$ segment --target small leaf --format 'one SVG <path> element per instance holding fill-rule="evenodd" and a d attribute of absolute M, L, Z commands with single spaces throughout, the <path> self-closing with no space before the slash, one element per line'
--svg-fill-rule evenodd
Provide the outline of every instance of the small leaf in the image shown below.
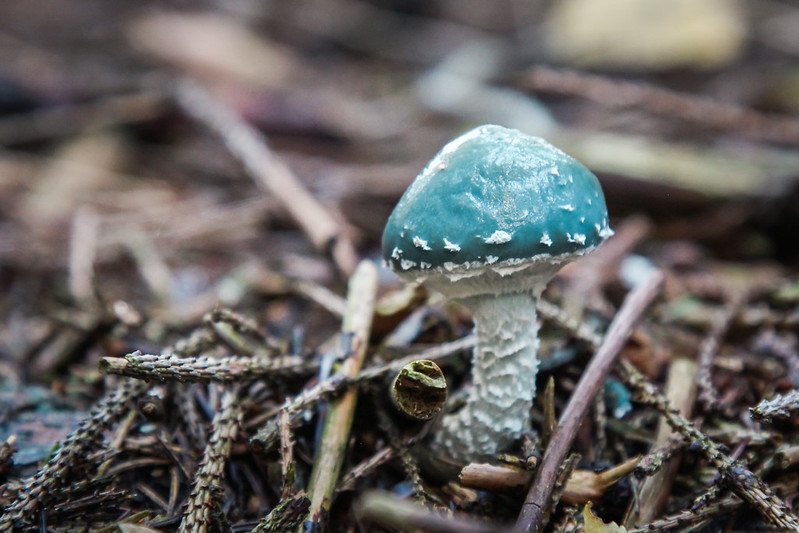
<path fill-rule="evenodd" d="M 584 523 L 584 529 L 585 533 L 627 533 L 627 529 L 623 526 L 619 526 L 614 522 L 607 524 L 597 517 L 592 513 L 590 504 L 585 504 L 583 513 Z"/>

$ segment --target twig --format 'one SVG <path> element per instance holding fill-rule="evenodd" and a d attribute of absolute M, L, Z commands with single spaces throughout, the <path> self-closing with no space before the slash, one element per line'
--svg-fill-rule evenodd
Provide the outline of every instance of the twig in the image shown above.
<path fill-rule="evenodd" d="M 143 279 L 154 295 L 164 302 L 169 302 L 171 298 L 171 291 L 174 286 L 173 275 L 167 263 L 162 254 L 163 250 L 157 246 L 151 234 L 146 231 L 138 223 L 130 222 L 123 232 L 121 242 L 130 252 L 135 261 Z"/>
<path fill-rule="evenodd" d="M 698 510 L 685 510 L 680 512 L 649 523 L 640 527 L 628 529 L 628 533 L 648 533 L 660 531 L 666 531 L 678 528 L 684 528 L 690 525 L 699 523 L 719 515 L 728 513 L 736 509 L 742 505 L 742 501 L 732 496 L 712 503 Z"/>
<path fill-rule="evenodd" d="M 582 456 L 578 453 L 571 453 L 559 466 L 556 475 L 554 485 L 551 492 L 549 505 L 544 510 L 544 514 L 542 522 L 547 522 L 553 510 L 557 507 L 566 488 L 568 481 L 572 476 Z"/>
<path fill-rule="evenodd" d="M 660 470 L 676 454 L 685 449 L 686 444 L 682 436 L 673 432 L 670 439 L 665 443 L 651 451 L 650 453 L 642 458 L 635 470 L 635 476 L 641 478 L 651 476 Z"/>
<path fill-rule="evenodd" d="M 300 423 L 308 408 L 320 400 L 333 398 L 343 393 L 351 385 L 344 376 L 336 375 L 329 379 L 319 383 L 315 386 L 300 394 L 291 400 L 286 401 L 281 407 L 268 414 L 266 424 L 252 437 L 250 442 L 254 449 L 264 454 L 270 453 L 279 440 L 279 425 L 273 418 L 284 410 L 289 416 L 289 422 L 293 427 Z"/>
<path fill-rule="evenodd" d="M 774 452 L 773 457 L 773 461 L 776 466 L 782 470 L 786 470 L 799 463 L 799 446 L 795 445 L 783 445 Z"/>
<path fill-rule="evenodd" d="M 107 394 L 94 408 L 88 418 L 83 421 L 77 430 L 68 437 L 50 460 L 30 479 L 24 482 L 14 501 L 7 507 L 0 519 L 0 531 L 11 532 L 33 522 L 37 513 L 56 499 L 56 493 L 68 480 L 77 463 L 83 461 L 102 436 L 103 432 L 124 415 L 132 402 L 147 391 L 149 387 L 140 381 L 126 380 Z"/>
<path fill-rule="evenodd" d="M 547 447 L 554 431 L 557 425 L 557 418 L 555 406 L 555 384 L 554 377 L 551 375 L 543 392 L 541 401 L 543 417 L 543 421 L 541 425 L 540 435 L 541 447 Z"/>
<path fill-rule="evenodd" d="M 419 466 L 416 460 L 412 455 L 408 447 L 400 436 L 399 431 L 381 403 L 376 399 L 376 407 L 379 426 L 387 436 L 389 444 L 399 458 L 407 480 L 409 481 L 413 489 L 414 496 L 419 503 L 423 503 L 427 498 L 427 494 L 423 486 Z"/>
<path fill-rule="evenodd" d="M 730 327 L 733 320 L 740 310 L 746 300 L 746 295 L 744 291 L 737 291 L 728 297 L 723 310 L 713 322 L 710 330 L 700 345 L 697 357 L 698 369 L 698 376 L 699 399 L 705 409 L 709 411 L 717 409 L 719 404 L 718 395 L 713 384 L 711 374 L 713 359 L 717 353 L 722 340 Z"/>
<path fill-rule="evenodd" d="M 396 452 L 391 446 L 386 446 L 374 454 L 353 467 L 348 473 L 343 476 L 341 482 L 339 483 L 338 490 L 350 490 L 354 488 L 354 484 L 356 480 L 372 473 L 375 469 L 396 457 Z"/>
<path fill-rule="evenodd" d="M 229 457 L 232 443 L 236 438 L 240 427 L 246 404 L 241 401 L 242 386 L 238 386 L 234 389 L 226 391 L 222 396 L 220 409 L 212 423 L 213 431 L 206 447 L 199 469 L 195 475 L 192 490 L 178 533 L 205 533 L 216 521 L 214 517 L 215 501 L 219 499 L 219 494 L 225 466 Z"/>
<path fill-rule="evenodd" d="M 530 89 L 579 96 L 610 107 L 635 107 L 656 115 L 679 118 L 702 126 L 729 132 L 742 133 L 748 136 L 773 141 L 795 144 L 799 143 L 799 121 L 791 118 L 767 115 L 738 106 L 640 83 L 615 80 L 602 76 L 538 66 L 530 70 L 524 78 L 524 84 Z"/>
<path fill-rule="evenodd" d="M 314 365 L 297 356 L 286 356 L 277 358 L 260 356 L 252 357 L 244 357 L 234 356 L 219 358 L 205 356 L 182 358 L 171 355 L 142 354 L 139 350 L 123 357 L 103 357 L 99 363 L 99 370 L 104 373 L 124 375 L 145 380 L 161 381 L 198 382 L 204 383 L 213 382 L 219 383 L 236 382 L 282 376 L 296 376 L 313 372 Z"/>
<path fill-rule="evenodd" d="M 331 504 L 342 465 L 343 457 L 349 439 L 357 397 L 357 386 L 351 384 L 342 397 L 330 404 L 324 424 L 320 446 L 317 451 L 308 489 L 311 504 L 306 520 L 311 526 L 323 524 Z M 351 339 L 349 352 L 339 368 L 338 374 L 352 378 L 356 377 L 362 366 L 366 353 L 375 305 L 377 282 L 377 269 L 374 264 L 368 261 L 363 261 L 358 266 L 349 283 L 347 307 L 342 326 L 342 335 Z"/>
<path fill-rule="evenodd" d="M 637 321 L 648 305 L 657 294 L 663 281 L 663 275 L 657 271 L 645 282 L 636 287 L 625 299 L 619 311 L 614 318 L 602 343 L 582 375 L 563 413 L 546 450 L 544 457 L 517 521 L 517 528 L 523 531 L 533 532 L 537 530 L 548 508 L 559 466 L 565 458 L 595 395 L 599 392 L 617 357 Z"/>
<path fill-rule="evenodd" d="M 638 523 L 644 523 L 649 522 L 661 514 L 668 500 L 673 482 L 679 466 L 679 457 L 672 457 L 659 470 L 640 485 L 638 492 L 638 497 L 632 500 L 637 503 L 637 508 L 629 512 L 625 524 L 628 528 Z M 697 364 L 692 360 L 681 358 L 673 361 L 670 366 L 666 383 L 666 396 L 672 404 L 678 408 L 682 416 L 689 417 L 695 400 Z M 674 434 L 665 420 L 661 419 L 658 428 L 654 444 L 655 448 L 663 447 L 673 440 Z"/>
<path fill-rule="evenodd" d="M 359 519 L 379 524 L 395 530 L 406 531 L 414 531 L 421 530 L 431 533 L 512 533 L 512 529 L 489 523 L 482 523 L 464 516 L 456 516 L 449 517 L 439 512 L 429 510 L 421 506 L 396 497 L 386 492 L 373 490 L 368 492 L 361 497 L 357 507 L 357 514 Z"/>
<path fill-rule="evenodd" d="M 763 400 L 755 407 L 751 409 L 753 416 L 759 420 L 769 421 L 776 418 L 788 418 L 794 416 L 799 410 L 799 390 L 794 390 L 784 395 L 778 394 L 768 400 Z"/>
<path fill-rule="evenodd" d="M 207 440 L 207 432 L 199 411 L 195 398 L 196 391 L 201 385 L 190 385 L 185 387 L 176 388 L 176 405 L 181 421 L 186 428 L 190 442 L 199 450 Z"/>
<path fill-rule="evenodd" d="M 171 353 L 179 357 L 191 357 L 198 356 L 217 345 L 217 340 L 213 332 L 209 331 L 207 327 L 201 327 L 193 331 L 186 337 L 177 340 L 174 345 L 166 347 L 163 352 L 167 354 Z"/>
<path fill-rule="evenodd" d="M 330 253 L 340 271 L 348 276 L 354 271 L 357 255 L 353 246 L 342 227 L 328 211 L 304 186 L 284 162 L 272 152 L 262 135 L 254 128 L 245 122 L 230 108 L 199 85 L 189 80 L 180 80 L 175 87 L 175 98 L 182 109 L 195 119 L 201 122 L 222 137 L 231 153 L 239 159 L 256 182 L 276 197 L 299 225 L 316 248 L 323 253 Z"/>
<path fill-rule="evenodd" d="M 488 464 L 472 463 L 463 468 L 459 477 L 460 484 L 465 487 L 492 492 L 502 492 L 516 494 L 526 494 L 535 472 L 514 466 L 505 466 Z M 601 472 L 596 472 L 592 470 L 574 470 L 565 485 L 562 500 L 570 504 L 584 503 L 601 499 L 607 489 L 632 472 L 637 468 L 640 458 L 634 457 L 620 464 Z"/>
<path fill-rule="evenodd" d="M 294 487 L 296 464 L 294 460 L 293 447 L 293 440 L 291 431 L 290 418 L 287 410 L 283 409 L 279 416 L 279 421 L 281 466 L 283 482 L 282 496 L 281 499 L 286 499 L 292 496 L 295 492 Z"/>
<path fill-rule="evenodd" d="M 85 206 L 78 210 L 73 219 L 70 240 L 69 269 L 69 283 L 70 291 L 77 302 L 90 303 L 95 301 L 94 282 L 94 265 L 97 249 L 97 239 L 99 228 L 99 218 L 97 214 L 92 208 Z"/>

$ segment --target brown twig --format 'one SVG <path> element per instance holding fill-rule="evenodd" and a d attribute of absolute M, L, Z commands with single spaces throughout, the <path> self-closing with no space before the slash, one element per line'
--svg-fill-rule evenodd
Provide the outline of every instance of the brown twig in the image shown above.
<path fill-rule="evenodd" d="M 282 479 L 283 486 L 281 499 L 286 499 L 292 496 L 295 492 L 294 487 L 296 464 L 294 460 L 294 444 L 291 430 L 290 417 L 288 411 L 284 409 L 280 412 L 279 418 L 280 448 Z"/>
<path fill-rule="evenodd" d="M 663 275 L 658 272 L 651 275 L 649 279 L 634 289 L 626 298 L 611 324 L 601 345 L 583 373 L 563 413 L 550 441 L 539 469 L 517 520 L 517 528 L 523 531 L 532 532 L 537 530 L 549 506 L 558 468 L 568 453 L 572 442 L 587 412 L 593 398 L 599 391 L 613 366 L 622 347 L 631 333 L 635 323 L 658 292 L 663 281 Z"/>
<path fill-rule="evenodd" d="M 635 476 L 641 478 L 654 475 L 657 472 L 673 457 L 678 453 L 685 449 L 686 444 L 682 436 L 673 432 L 668 441 L 653 450 L 647 455 L 642 458 L 635 470 Z"/>
<path fill-rule="evenodd" d="M 99 218 L 96 212 L 90 207 L 85 206 L 79 209 L 73 218 L 70 239 L 69 270 L 69 283 L 70 291 L 77 302 L 86 304 L 95 302 L 94 265 L 97 249 L 97 238 L 99 230 Z"/>
<path fill-rule="evenodd" d="M 396 454 L 395 450 L 390 446 L 386 446 L 374 454 L 353 467 L 350 471 L 343 476 L 341 482 L 339 483 L 338 490 L 353 490 L 355 481 L 371 473 L 380 466 L 395 458 Z"/>
<path fill-rule="evenodd" d="M 570 453 L 559 466 L 555 479 L 554 485 L 551 492 L 549 505 L 544 510 L 544 515 L 541 522 L 548 522 L 552 512 L 558 505 L 566 489 L 569 480 L 575 471 L 578 464 L 582 457 L 579 453 Z"/>
<path fill-rule="evenodd" d="M 414 531 L 421 530 L 431 533 L 512 533 L 511 528 L 488 523 L 484 523 L 462 516 L 448 516 L 442 513 L 429 510 L 421 506 L 402 499 L 385 492 L 373 490 L 363 495 L 358 503 L 357 512 L 359 519 L 378 524 L 401 531 Z"/>
<path fill-rule="evenodd" d="M 276 197 L 299 225 L 316 248 L 323 253 L 330 253 L 340 271 L 347 276 L 353 273 L 357 259 L 357 253 L 341 225 L 328 211 L 304 186 L 285 163 L 272 152 L 264 138 L 256 129 L 245 122 L 234 111 L 195 82 L 181 79 L 176 85 L 174 94 L 177 102 L 185 112 L 208 127 L 222 137 L 231 153 L 239 159 L 255 181 Z"/>
<path fill-rule="evenodd" d="M 517 494 L 525 494 L 529 488 L 535 472 L 518 467 L 476 463 L 472 463 L 464 467 L 459 476 L 459 483 L 465 487 L 492 492 L 503 492 Z M 574 470 L 565 485 L 562 500 L 570 504 L 584 503 L 601 499 L 607 489 L 632 472 L 637 468 L 640 458 L 634 457 L 620 464 L 601 472 L 596 472 L 592 470 Z"/>
<path fill-rule="evenodd" d="M 699 523 L 719 515 L 731 512 L 742 505 L 742 501 L 732 496 L 712 503 L 698 510 L 687 510 L 656 520 L 637 528 L 628 529 L 628 533 L 647 533 L 665 531 L 680 528 Z"/>
<path fill-rule="evenodd" d="M 430 498 L 424 488 L 418 463 L 411 453 L 406 443 L 401 437 L 397 427 L 381 403 L 376 399 L 378 423 L 379 427 L 387 436 L 389 445 L 399 459 L 407 480 L 412 486 L 414 496 L 418 502 L 423 503 Z"/>
<path fill-rule="evenodd" d="M 306 515 L 307 511 L 310 506 L 310 501 L 304 492 L 299 492 L 290 497 L 282 499 L 272 510 L 250 533 L 283 533 L 293 530 L 299 526 Z"/>
<path fill-rule="evenodd" d="M 799 121 L 786 117 L 767 115 L 738 106 L 641 83 L 616 80 L 607 77 L 580 72 L 537 66 L 528 71 L 523 81 L 527 88 L 537 91 L 546 91 L 582 97 L 609 107 L 635 107 L 656 115 L 678 118 L 708 128 L 737 133 L 742 133 L 751 137 L 784 143 L 799 144 Z"/>

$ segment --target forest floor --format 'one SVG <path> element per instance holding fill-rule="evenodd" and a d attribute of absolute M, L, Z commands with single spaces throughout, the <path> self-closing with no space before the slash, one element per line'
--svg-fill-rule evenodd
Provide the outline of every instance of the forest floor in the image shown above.
<path fill-rule="evenodd" d="M 799 530 L 799 392 L 799 41 L 799 11 L 788 2 L 674 2 L 655 17 L 650 0 L 617 0 L 595 12 L 597 1 L 344 0 L 169 3 L 92 0 L 75 3 L 30 0 L 0 4 L 0 449 L 0 528 L 4 531 L 112 532 L 235 531 L 622 531 L 710 531 Z M 537 395 L 528 430 L 507 454 L 446 483 L 427 474 L 420 450 L 436 423 L 403 420 L 388 399 L 394 376 L 410 360 L 435 360 L 456 400 L 468 385 L 472 322 L 466 309 L 425 290 L 405 287 L 382 263 L 379 240 L 392 207 L 430 158 L 449 140 L 483 122 L 501 124 L 544 137 L 594 170 L 603 186 L 615 235 L 593 254 L 563 268 L 544 291 Z M 588 365 L 604 372 L 581 378 Z"/>

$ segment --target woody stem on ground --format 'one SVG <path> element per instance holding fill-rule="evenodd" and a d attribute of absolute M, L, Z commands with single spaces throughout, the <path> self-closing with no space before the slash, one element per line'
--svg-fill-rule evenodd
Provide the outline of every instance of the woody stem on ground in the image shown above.
<path fill-rule="evenodd" d="M 670 458 L 662 464 L 660 469 L 641 483 L 637 491 L 638 497 L 633 499 L 635 506 L 630 508 L 625 524 L 628 528 L 640 523 L 647 523 L 658 517 L 666 505 L 680 462 L 680 455 Z M 670 365 L 666 382 L 666 397 L 679 409 L 682 416 L 690 416 L 696 396 L 696 385 L 697 363 L 691 359 L 685 358 L 674 359 Z M 653 446 L 655 450 L 663 447 L 673 439 L 675 434 L 666 421 L 661 418 Z"/>
<path fill-rule="evenodd" d="M 522 531 L 534 532 L 539 528 L 547 512 L 559 467 L 568 453 L 574 438 L 589 408 L 594 397 L 599 391 L 613 366 L 621 349 L 632 331 L 635 324 L 645 309 L 657 294 L 663 281 L 663 275 L 657 272 L 627 295 L 619 311 L 614 318 L 603 341 L 579 381 L 554 431 L 535 479 L 529 491 L 521 512 L 517 520 L 517 527 Z"/>
<path fill-rule="evenodd" d="M 198 84 L 190 80 L 181 80 L 175 85 L 174 96 L 179 106 L 188 114 L 222 137 L 231 153 L 238 158 L 255 181 L 278 199 L 319 251 L 329 252 L 336 265 L 343 274 L 348 275 L 352 273 L 358 259 L 353 245 L 338 221 L 308 190 L 286 164 L 269 147 L 261 133 L 247 123 L 232 109 Z"/>
<path fill-rule="evenodd" d="M 327 413 L 308 488 L 308 493 L 311 503 L 306 521 L 321 528 L 332 501 L 350 434 L 357 398 L 357 385 L 349 385 L 347 391 L 339 398 L 331 402 Z M 347 306 L 342 325 L 342 337 L 347 340 L 347 351 L 337 373 L 348 378 L 356 378 L 361 368 L 366 354 L 375 306 L 377 283 L 377 270 L 374 264 L 368 261 L 361 261 L 349 282 L 347 301 Z"/>
<path fill-rule="evenodd" d="M 230 454 L 231 446 L 239 431 L 246 404 L 240 401 L 243 386 L 239 385 L 223 393 L 220 409 L 215 416 L 212 424 L 213 432 L 205 449 L 199 469 L 195 475 L 191 494 L 178 531 L 180 533 L 205 533 L 212 526 L 219 496 L 224 469 Z"/>

